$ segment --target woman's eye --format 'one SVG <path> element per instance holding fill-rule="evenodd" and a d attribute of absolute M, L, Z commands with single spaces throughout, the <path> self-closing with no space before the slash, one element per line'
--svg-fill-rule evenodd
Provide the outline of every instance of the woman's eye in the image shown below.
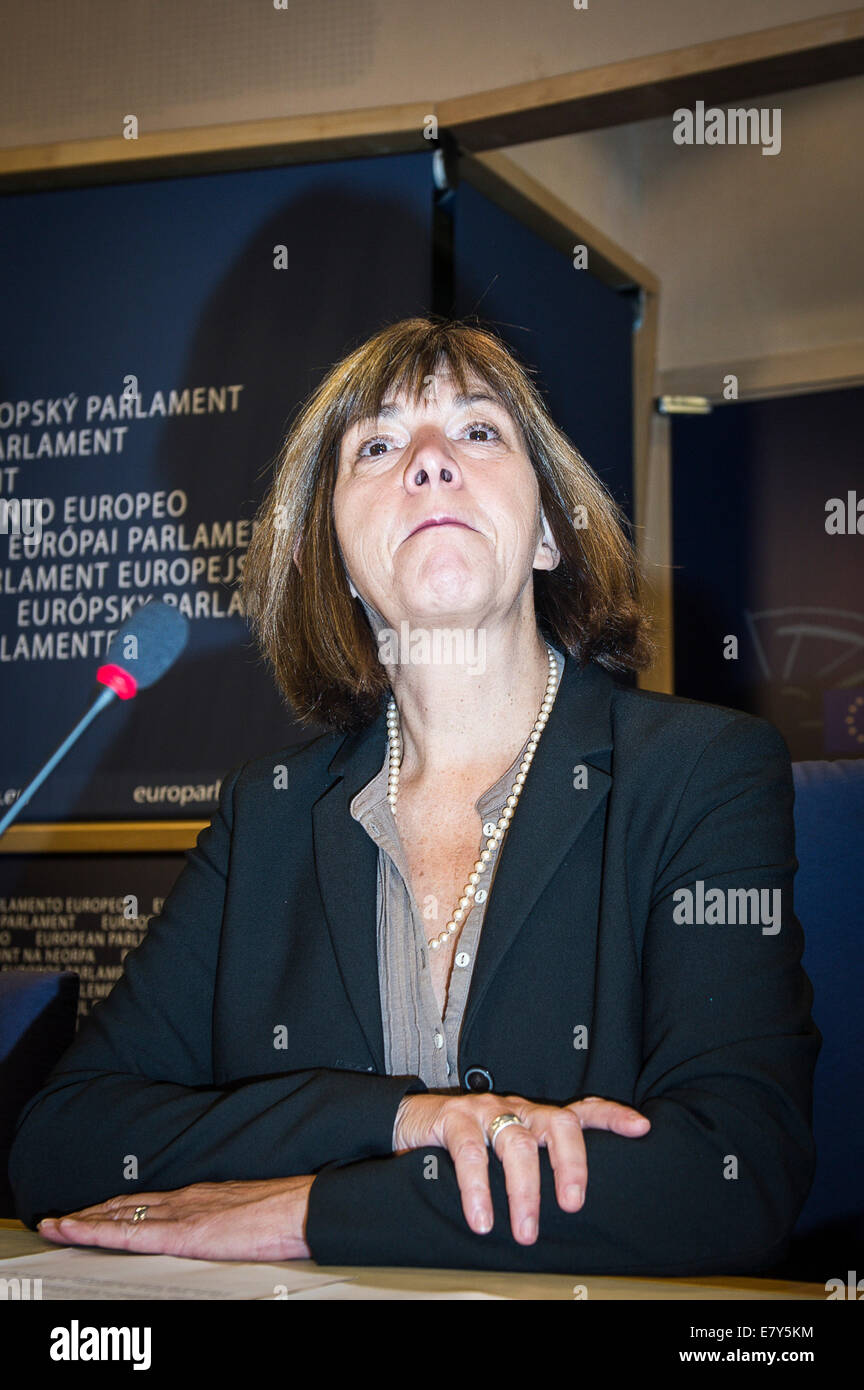
<path fill-rule="evenodd" d="M 378 435 L 366 440 L 359 446 L 356 457 L 380 457 L 383 451 L 372 452 L 378 450 L 378 446 L 385 446 L 393 444 L 395 442 L 392 437 Z"/>
<path fill-rule="evenodd" d="M 482 420 L 471 422 L 465 427 L 471 436 L 479 432 L 492 436 L 496 439 L 500 439 L 500 434 L 496 427 L 488 422 Z M 484 439 L 472 439 L 472 442 L 491 442 L 490 440 Z"/>

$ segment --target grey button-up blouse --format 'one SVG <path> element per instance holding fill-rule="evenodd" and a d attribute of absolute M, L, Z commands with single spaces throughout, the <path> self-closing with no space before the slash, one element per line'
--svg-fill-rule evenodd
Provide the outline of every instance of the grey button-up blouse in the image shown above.
<path fill-rule="evenodd" d="M 350 811 L 378 846 L 377 905 L 377 938 L 379 985 L 387 1075 L 418 1075 L 430 1090 L 460 1091 L 458 1064 L 459 1035 L 487 903 L 500 854 L 506 852 L 506 838 L 481 875 L 472 907 L 458 937 L 444 1017 L 440 1013 L 431 981 L 429 939 L 450 920 L 425 916 L 415 901 L 396 822 L 387 799 L 389 749 L 386 745 L 381 769 L 351 800 Z M 501 815 L 531 734 L 510 767 L 475 803 L 478 820 L 478 857 Z M 554 649 L 560 677 L 564 662 L 562 654 Z"/>

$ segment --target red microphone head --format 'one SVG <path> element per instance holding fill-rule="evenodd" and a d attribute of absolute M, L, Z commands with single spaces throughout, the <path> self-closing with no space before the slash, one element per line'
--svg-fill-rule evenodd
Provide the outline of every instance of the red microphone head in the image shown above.
<path fill-rule="evenodd" d="M 97 669 L 96 680 L 111 688 L 120 699 L 130 699 L 136 695 L 138 687 L 136 680 L 125 670 L 116 664 L 106 664 Z"/>

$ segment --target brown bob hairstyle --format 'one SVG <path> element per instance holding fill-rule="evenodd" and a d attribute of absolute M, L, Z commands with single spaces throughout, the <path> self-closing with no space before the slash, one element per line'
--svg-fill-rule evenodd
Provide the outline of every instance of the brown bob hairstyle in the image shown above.
<path fill-rule="evenodd" d="M 342 436 L 355 419 L 376 416 L 384 399 L 405 390 L 417 402 L 429 377 L 447 367 L 463 393 L 479 380 L 497 396 L 522 431 L 524 446 L 538 478 L 540 500 L 562 558 L 554 571 L 533 571 L 534 601 L 539 630 L 581 665 L 594 661 L 612 671 L 639 670 L 651 664 L 655 651 L 627 518 L 573 444 L 553 422 L 529 373 L 494 333 L 468 323 L 431 317 L 408 318 L 383 328 L 332 368 L 293 420 L 278 458 L 274 481 L 257 514 L 241 580 L 241 597 L 259 646 L 273 668 L 276 682 L 300 722 L 346 732 L 363 728 L 376 717 L 390 689 L 386 667 L 380 662 L 376 640 L 361 601 L 351 596 L 333 520 L 332 502 Z"/>

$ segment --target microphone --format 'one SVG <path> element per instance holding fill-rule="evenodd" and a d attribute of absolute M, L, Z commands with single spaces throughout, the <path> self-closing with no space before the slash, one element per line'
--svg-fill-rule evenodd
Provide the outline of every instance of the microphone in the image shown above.
<path fill-rule="evenodd" d="M 159 600 L 151 600 L 137 608 L 115 635 L 106 652 L 107 661 L 96 672 L 96 680 L 105 687 L 85 714 L 28 785 L 0 821 L 0 836 L 4 832 L 96 716 L 115 699 L 131 699 L 141 690 L 153 685 L 172 666 L 187 644 L 189 628 L 188 620 L 174 607 Z"/>
<path fill-rule="evenodd" d="M 106 654 L 107 662 L 97 670 L 96 677 L 99 682 L 108 687 L 121 699 L 133 698 L 137 691 L 153 685 L 174 663 L 186 645 L 188 638 L 188 621 L 176 608 L 157 600 L 151 600 L 136 610 L 114 637 Z"/>

